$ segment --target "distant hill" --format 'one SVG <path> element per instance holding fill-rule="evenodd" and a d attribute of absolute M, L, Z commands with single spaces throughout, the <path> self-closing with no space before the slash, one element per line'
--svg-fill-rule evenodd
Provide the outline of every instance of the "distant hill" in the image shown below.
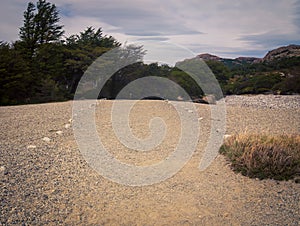
<path fill-rule="evenodd" d="M 224 63 L 224 64 L 230 68 L 231 68 L 242 65 L 246 64 L 250 64 L 260 62 L 263 60 L 261 58 L 249 57 L 240 57 L 233 59 L 227 58 L 223 58 L 213 55 L 206 53 L 205 54 L 201 54 L 196 57 L 203 59 L 205 61 L 216 61 Z"/>
<path fill-rule="evenodd" d="M 282 47 L 269 51 L 266 55 L 262 60 L 265 62 L 268 62 L 279 59 L 286 58 L 296 57 L 300 57 L 300 45 L 288 45 L 290 46 L 286 46 Z"/>
<path fill-rule="evenodd" d="M 300 93 L 300 45 L 290 45 L 286 46 L 280 47 L 270 51 L 262 58 L 248 57 L 239 57 L 234 59 L 224 58 L 206 53 L 198 55 L 197 58 L 200 58 L 204 60 L 213 72 L 220 83 L 223 90 L 224 94 L 253 94 L 264 93 L 289 94 Z"/>
<path fill-rule="evenodd" d="M 300 45 L 287 45 L 289 46 L 285 46 L 277 48 L 268 52 L 263 58 L 249 57 L 239 57 L 234 59 L 226 58 L 222 58 L 208 53 L 200 54 L 196 57 L 198 57 L 206 61 L 215 61 L 222 62 L 227 66 L 230 68 L 240 65 L 249 64 L 261 63 L 263 62 L 267 63 L 275 60 L 279 60 L 284 58 L 299 57 L 300 57 Z"/>

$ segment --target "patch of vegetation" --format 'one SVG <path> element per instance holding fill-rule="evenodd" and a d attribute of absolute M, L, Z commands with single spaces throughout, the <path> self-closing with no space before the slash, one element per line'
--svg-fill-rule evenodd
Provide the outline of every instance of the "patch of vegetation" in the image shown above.
<path fill-rule="evenodd" d="M 220 153 L 224 155 L 229 160 L 234 171 L 243 173 L 241 174 L 252 178 L 266 179 L 267 178 L 279 180 L 289 180 L 300 176 L 300 135 L 286 135 L 274 136 L 263 134 L 264 135 L 243 133 L 241 134 L 232 136 L 226 139 L 224 143 L 220 149 Z"/>
<path fill-rule="evenodd" d="M 277 59 L 268 63 L 264 62 L 248 64 L 248 63 L 236 65 L 236 66 L 229 68 L 229 78 L 226 83 L 222 87 L 224 94 L 228 95 L 233 94 L 262 94 L 266 93 L 283 94 L 289 94 L 300 93 L 300 57 L 289 57 L 285 58 Z"/>

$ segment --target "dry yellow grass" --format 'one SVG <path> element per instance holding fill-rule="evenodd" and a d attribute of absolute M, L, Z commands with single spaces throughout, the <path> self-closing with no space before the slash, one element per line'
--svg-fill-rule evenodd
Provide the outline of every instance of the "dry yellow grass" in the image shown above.
<path fill-rule="evenodd" d="M 219 152 L 223 154 L 231 161 L 233 170 L 241 173 L 246 176 L 262 179 L 269 178 L 280 180 L 286 180 L 296 178 L 300 175 L 300 135 L 278 135 L 274 136 L 266 134 L 253 134 L 242 133 L 240 134 L 227 138 Z"/>

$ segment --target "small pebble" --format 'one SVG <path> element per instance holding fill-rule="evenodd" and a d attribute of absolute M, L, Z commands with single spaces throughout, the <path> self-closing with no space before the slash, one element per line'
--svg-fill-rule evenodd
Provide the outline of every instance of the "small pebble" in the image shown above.
<path fill-rule="evenodd" d="M 35 149 L 37 147 L 34 145 L 29 145 L 28 144 L 27 149 Z"/>
<path fill-rule="evenodd" d="M 45 136 L 42 140 L 46 142 L 50 142 L 52 140 L 50 138 L 46 137 Z"/>
<path fill-rule="evenodd" d="M 64 133 L 61 131 L 56 131 L 56 134 L 61 135 Z"/>
<path fill-rule="evenodd" d="M 68 129 L 72 126 L 69 124 L 65 124 L 64 128 L 65 126 L 65 129 Z"/>
<path fill-rule="evenodd" d="M 0 167 L 0 172 L 1 174 L 5 172 L 6 168 L 3 166 Z"/>
<path fill-rule="evenodd" d="M 232 136 L 227 134 L 225 135 L 224 136 L 224 140 L 225 140 L 231 137 Z"/>
<path fill-rule="evenodd" d="M 92 108 L 96 106 L 96 104 L 91 104 L 90 103 L 89 108 Z"/>

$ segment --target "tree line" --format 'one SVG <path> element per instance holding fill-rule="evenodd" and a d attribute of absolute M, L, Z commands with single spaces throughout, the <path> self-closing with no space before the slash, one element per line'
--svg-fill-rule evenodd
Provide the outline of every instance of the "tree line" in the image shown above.
<path fill-rule="evenodd" d="M 29 2 L 23 16 L 24 16 L 23 26 L 19 30 L 19 40 L 12 43 L 0 42 L 0 105 L 7 105 L 36 103 L 67 100 L 72 99 L 76 90 L 78 83 L 89 66 L 99 57 L 103 54 L 115 48 L 119 48 L 121 45 L 114 37 L 110 36 L 104 35 L 101 28 L 97 29 L 90 27 L 78 34 L 64 37 L 64 26 L 60 24 L 60 19 L 57 7 L 53 4 L 44 0 L 39 0 L 36 4 Z M 159 65 L 155 63 L 147 65 L 142 62 L 143 57 L 146 52 L 142 46 L 128 45 L 123 50 L 127 58 L 135 58 L 135 63 L 119 70 L 108 80 L 99 96 L 112 99 L 116 97 L 119 91 L 125 86 L 135 79 L 146 76 L 156 76 L 167 77 L 178 83 L 192 95 L 197 96 L 201 96 L 203 92 L 189 76 L 178 69 L 165 65 Z"/>
<path fill-rule="evenodd" d="M 72 99 L 76 90 L 78 83 L 88 68 L 98 57 L 115 48 L 121 48 L 121 44 L 112 36 L 104 35 L 102 29 L 90 27 L 79 33 L 68 37 L 64 37 L 64 27 L 60 22 L 59 12 L 55 5 L 45 0 L 38 0 L 36 4 L 29 2 L 23 16 L 23 25 L 19 30 L 19 40 L 9 43 L 0 41 L 0 105 L 9 105 L 60 101 Z M 299 58 L 282 60 L 269 65 L 260 64 L 250 65 L 241 65 L 234 67 L 229 67 L 221 62 L 210 61 L 206 62 L 213 72 L 220 84 L 224 94 L 262 93 L 268 91 L 274 92 L 279 90 L 287 93 L 300 92 L 299 87 Z M 146 52 L 142 46 L 129 45 L 123 48 L 124 57 L 133 58 L 135 63 L 118 70 L 107 82 L 98 96 L 112 99 L 116 97 L 119 91 L 133 80 L 147 76 L 158 76 L 170 79 L 186 90 L 193 99 L 197 99 L 203 97 L 203 92 L 193 79 L 179 68 L 155 63 L 145 64 L 141 61 Z M 285 78 L 277 71 L 284 71 L 287 75 L 292 74 L 297 76 Z"/>

